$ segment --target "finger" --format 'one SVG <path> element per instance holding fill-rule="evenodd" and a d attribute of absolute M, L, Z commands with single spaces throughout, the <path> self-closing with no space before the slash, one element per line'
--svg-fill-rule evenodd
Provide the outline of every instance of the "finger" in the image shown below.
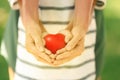
<path fill-rule="evenodd" d="M 46 43 L 44 39 L 42 38 L 43 45 L 44 47 Z"/>
<path fill-rule="evenodd" d="M 37 48 L 40 52 L 43 52 L 44 51 L 44 47 L 43 44 L 44 44 L 42 40 L 43 39 L 38 36 L 36 36 L 34 40 L 35 40 L 35 44 Z"/>
<path fill-rule="evenodd" d="M 79 41 L 80 40 L 76 37 L 73 37 L 72 40 L 70 40 L 66 46 L 66 48 L 67 50 L 71 50 L 76 46 Z"/>
<path fill-rule="evenodd" d="M 34 46 L 34 42 L 32 38 L 29 34 L 26 34 L 26 37 L 25 46 L 28 52 L 33 53 L 35 51 L 34 49 L 34 47 L 32 51 L 32 47 Z"/>
<path fill-rule="evenodd" d="M 40 52 L 38 51 L 33 43 L 30 43 L 26 45 L 27 51 L 31 53 L 36 56 L 38 56 L 47 61 L 47 62 L 51 62 L 51 60 L 48 55 L 42 52 Z"/>
<path fill-rule="evenodd" d="M 40 32 L 38 28 L 38 31 L 34 31 L 32 35 L 31 33 L 31 36 L 35 44 L 35 45 L 39 51 L 42 51 L 40 52 L 44 51 L 44 46 L 43 48 L 44 44 L 43 46 L 44 43 L 43 43 L 41 31 Z"/>
<path fill-rule="evenodd" d="M 56 54 L 59 55 L 59 54 L 64 52 L 67 51 L 66 48 L 61 48 L 63 49 L 57 50 Z"/>
<path fill-rule="evenodd" d="M 32 48 L 28 48 L 30 49 L 29 52 L 33 54 L 33 55 L 37 57 L 38 60 L 38 57 L 40 61 L 41 60 L 43 62 L 51 63 L 51 58 L 50 60 L 49 56 L 44 53 L 41 53 L 36 50 L 35 47 L 30 47 Z"/>
<path fill-rule="evenodd" d="M 47 34 L 48 36 L 48 32 L 43 32 L 42 34 L 42 38 L 44 38 Z"/>
<path fill-rule="evenodd" d="M 68 35 L 66 35 L 65 40 L 66 44 L 67 43 L 71 40 L 72 36 L 72 35 L 68 33 Z"/>
<path fill-rule="evenodd" d="M 70 31 L 68 30 L 61 30 L 60 33 L 64 35 L 65 35 L 65 42 L 67 43 L 72 37 L 72 35 Z"/>
<path fill-rule="evenodd" d="M 43 62 L 44 63 L 48 63 L 46 64 L 52 65 L 52 63 L 48 62 L 42 58 L 41 57 L 35 56 L 35 58 L 39 61 Z"/>
<path fill-rule="evenodd" d="M 45 48 L 45 53 L 49 55 L 52 54 L 51 51 Z"/>
<path fill-rule="evenodd" d="M 77 56 L 77 54 L 80 55 L 80 54 L 84 49 L 84 42 L 83 41 L 79 41 L 78 45 L 72 50 L 70 51 L 68 51 L 58 55 L 56 58 L 56 60 L 63 59 L 68 57 L 72 55 L 72 56 L 76 54 Z"/>
<path fill-rule="evenodd" d="M 26 35 L 25 43 L 26 43 L 30 42 L 31 44 L 31 42 L 34 43 L 33 39 L 29 33 L 24 34 Z"/>
<path fill-rule="evenodd" d="M 39 51 L 36 47 L 34 43 L 31 41 L 32 42 L 27 42 L 26 44 L 26 48 L 28 52 L 32 53 L 32 54 L 40 57 L 45 60 L 49 62 L 51 62 L 51 59 L 50 58 L 46 53 L 40 52 Z M 27 39 L 32 40 L 29 36 Z"/>
<path fill-rule="evenodd" d="M 49 58 L 55 59 L 56 57 L 56 55 L 52 54 L 48 55 L 51 57 Z"/>
<path fill-rule="evenodd" d="M 70 53 L 69 57 L 63 58 L 64 59 L 55 60 L 53 64 L 55 65 L 59 65 L 63 64 L 72 60 L 79 55 L 78 54 L 77 52 L 76 54 L 72 54 L 72 56 Z M 72 53 L 72 52 L 71 51 L 71 53 Z"/>
<path fill-rule="evenodd" d="M 27 45 L 32 45 L 27 47 L 35 46 L 36 44 L 36 46 L 39 51 L 44 51 L 42 49 L 44 48 L 40 45 L 38 45 L 40 44 L 36 42 L 35 44 L 35 42 L 31 35 L 26 34 L 28 35 L 27 36 L 26 41 Z"/>
<path fill-rule="evenodd" d="M 48 62 L 51 63 L 51 58 L 45 53 L 43 52 L 39 54 L 39 58 L 40 57 L 44 59 Z"/>
<path fill-rule="evenodd" d="M 70 56 L 70 52 L 68 51 L 63 53 L 62 53 L 58 55 L 57 54 L 56 60 L 59 60 L 67 57 Z"/>
<path fill-rule="evenodd" d="M 61 65 L 72 60 L 78 56 L 80 56 L 80 55 L 84 50 L 84 40 L 83 38 L 80 42 L 79 40 L 79 43 L 77 47 L 73 50 L 69 52 L 68 53 L 70 55 L 66 56 L 65 54 L 65 57 L 61 59 L 58 60 L 58 59 L 55 60 L 53 64 L 57 66 L 60 65 Z M 67 52 L 65 53 L 66 54 L 67 54 Z M 62 54 L 61 53 L 61 55 L 62 55 Z"/>
<path fill-rule="evenodd" d="M 42 35 L 42 39 L 44 47 L 46 43 L 44 39 L 45 36 L 49 34 L 47 32 L 43 32 Z"/>

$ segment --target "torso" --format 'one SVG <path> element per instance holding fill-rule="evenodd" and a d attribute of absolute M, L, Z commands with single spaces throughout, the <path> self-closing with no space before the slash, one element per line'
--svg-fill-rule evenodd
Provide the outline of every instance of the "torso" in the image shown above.
<path fill-rule="evenodd" d="M 88 33 L 86 34 L 85 41 L 85 49 L 83 53 L 79 56 L 68 62 L 62 65 L 55 68 L 51 66 L 41 62 L 37 61 L 34 56 L 27 52 L 24 46 L 25 42 L 25 31 L 20 19 L 19 18 L 18 31 L 18 41 L 17 56 L 16 71 L 15 80 L 77 80 L 95 80 L 95 64 L 94 47 L 96 39 L 96 25 L 94 15 L 93 13 L 93 18 L 88 30 Z M 72 15 L 74 8 L 74 0 L 40 0 L 40 9 L 39 7 L 40 18 L 48 32 L 52 33 L 56 33 L 60 30 L 66 28 L 69 21 Z"/>

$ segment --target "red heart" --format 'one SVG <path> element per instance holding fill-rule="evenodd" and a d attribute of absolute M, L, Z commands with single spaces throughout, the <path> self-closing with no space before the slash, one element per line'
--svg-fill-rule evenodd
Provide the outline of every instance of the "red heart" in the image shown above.
<path fill-rule="evenodd" d="M 59 33 L 60 34 L 49 34 L 44 37 L 45 41 L 46 42 L 45 47 L 49 50 L 54 54 L 56 53 L 56 51 L 64 47 L 65 47 L 66 43 L 65 42 L 65 36 L 64 35 Z"/>

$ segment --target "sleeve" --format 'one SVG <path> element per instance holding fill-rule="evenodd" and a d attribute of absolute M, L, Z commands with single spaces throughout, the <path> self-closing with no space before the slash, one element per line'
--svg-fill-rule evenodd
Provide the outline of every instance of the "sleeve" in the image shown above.
<path fill-rule="evenodd" d="M 104 67 L 104 61 L 105 55 L 104 57 L 105 52 L 106 40 L 105 31 L 104 18 L 103 10 L 95 10 L 95 16 L 96 20 L 97 32 L 96 39 L 95 50 L 95 54 L 96 68 L 96 76 L 99 77 L 100 77 Z"/>
<path fill-rule="evenodd" d="M 19 9 L 18 0 L 8 0 L 9 3 L 11 8 L 17 10 L 15 9 Z"/>
<path fill-rule="evenodd" d="M 17 38 L 18 34 L 16 33 L 18 33 L 17 28 L 18 24 L 19 12 L 18 10 L 11 10 L 9 16 L 8 21 L 5 27 L 4 36 L 3 34 L 2 42 L 0 48 L 1 46 L 0 55 L 4 56 L 4 57 L 8 63 L 9 66 L 13 68 L 14 71 L 15 69 L 16 59 L 17 55 L 16 57 L 17 53 Z"/>
<path fill-rule="evenodd" d="M 106 4 L 106 1 L 108 0 L 96 0 L 96 2 L 95 9 L 99 10 L 103 10 L 105 8 Z"/>

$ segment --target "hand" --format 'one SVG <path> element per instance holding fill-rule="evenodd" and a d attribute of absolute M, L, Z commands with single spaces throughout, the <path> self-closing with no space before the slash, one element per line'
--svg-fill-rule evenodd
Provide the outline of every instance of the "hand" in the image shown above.
<path fill-rule="evenodd" d="M 49 53 L 49 51 L 44 48 L 44 44 L 45 44 L 42 38 L 42 32 L 44 32 L 42 23 L 39 21 L 38 6 L 39 0 L 30 0 L 29 2 L 25 0 L 19 0 L 18 2 L 20 6 L 20 13 L 22 20 L 24 26 L 26 31 L 26 40 L 25 44 L 26 48 L 28 51 L 29 52 L 34 55 L 37 59 L 43 62 L 50 63 L 51 61 L 50 57 L 48 55 Z M 31 6 L 31 2 L 32 4 L 34 6 Z M 46 54 L 47 52 L 48 54 Z"/>
<path fill-rule="evenodd" d="M 64 35 L 65 35 L 65 42 L 68 43 L 72 37 L 72 35 L 70 31 L 66 29 L 64 30 L 60 30 L 62 31 L 58 32 Z"/>
<path fill-rule="evenodd" d="M 72 37 L 72 35 L 70 31 L 66 29 L 62 30 L 58 33 L 64 34 L 62 35 L 65 35 L 65 40 L 66 44 L 69 42 Z M 66 47 L 65 47 L 61 49 L 56 52 L 56 54 L 58 54 L 66 51 Z"/>
<path fill-rule="evenodd" d="M 85 24 L 84 26 L 76 25 L 74 22 L 76 21 L 72 20 L 71 21 L 68 26 L 68 29 L 70 26 L 72 36 L 72 40 L 71 38 L 70 40 L 67 44 L 65 48 L 67 49 L 65 50 L 69 50 L 68 51 L 73 49 L 78 43 L 85 35 L 87 31 L 86 26 Z"/>
<path fill-rule="evenodd" d="M 37 56 L 37 60 L 39 58 L 40 61 L 47 63 L 51 63 L 51 59 L 47 53 L 46 55 L 46 52 L 49 53 L 44 47 L 44 41 L 42 39 L 42 32 L 40 28 L 42 25 L 39 26 L 39 25 L 35 23 L 30 25 L 28 26 L 30 27 L 26 28 L 26 42 L 25 43 L 27 44 L 25 44 L 27 51 L 34 55 L 36 58 Z"/>
<path fill-rule="evenodd" d="M 68 27 L 64 30 L 60 31 L 60 33 L 64 34 L 66 38 L 65 39 L 65 40 L 67 44 L 65 47 L 57 51 L 56 55 L 57 55 L 66 51 L 72 50 L 78 43 L 81 38 L 84 37 L 87 31 L 86 26 L 82 26 L 78 25 L 75 24 L 74 17 L 73 17 L 68 25 Z"/>
<path fill-rule="evenodd" d="M 64 52 L 56 56 L 56 58 L 53 64 L 57 66 L 65 63 L 69 61 L 70 61 L 76 57 L 81 55 L 84 50 L 84 38 L 82 38 L 78 43 L 76 46 L 76 47 L 69 51 Z"/>

